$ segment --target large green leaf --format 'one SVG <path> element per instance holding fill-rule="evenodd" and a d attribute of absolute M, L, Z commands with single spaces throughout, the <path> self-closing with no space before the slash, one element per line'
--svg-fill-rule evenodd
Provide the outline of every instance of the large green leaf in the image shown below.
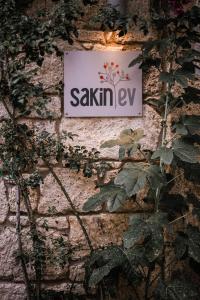
<path fill-rule="evenodd" d="M 134 215 L 131 219 L 129 228 L 124 235 L 124 237 L 123 239 L 125 248 L 130 248 L 136 244 L 140 241 L 142 241 L 146 234 L 146 223 L 141 216 L 142 215 Z"/>
<path fill-rule="evenodd" d="M 188 236 L 188 255 L 192 258 L 197 262 L 200 263 L 200 232 L 197 228 L 190 225 L 189 225 L 186 232 Z"/>
<path fill-rule="evenodd" d="M 109 184 L 104 186 L 100 188 L 100 192 L 94 195 L 87 200 L 83 207 L 83 210 L 87 212 L 93 210 L 100 205 L 101 205 L 106 202 L 107 202 L 108 211 L 113 212 L 120 208 L 123 204 L 127 198 L 127 196 L 125 190 L 111 183 Z"/>
<path fill-rule="evenodd" d="M 181 160 L 185 162 L 191 163 L 195 163 L 199 162 L 200 156 L 200 150 L 192 144 L 191 144 L 187 142 L 182 139 L 178 139 L 173 142 L 173 150 L 175 155 Z"/>
<path fill-rule="evenodd" d="M 200 232 L 198 228 L 190 225 L 189 224 L 185 232 L 179 232 L 176 238 L 175 243 L 175 249 L 176 255 L 178 259 L 182 258 L 186 252 L 187 249 L 188 251 L 188 256 L 192 258 L 198 263 L 200 263 Z"/>
<path fill-rule="evenodd" d="M 159 148 L 161 149 L 156 150 L 153 154 L 151 158 L 154 159 L 160 158 L 162 162 L 168 165 L 170 165 L 172 163 L 173 159 L 173 150 L 170 148 L 164 147 Z"/>
<path fill-rule="evenodd" d="M 174 128 L 175 128 L 177 133 L 183 135 L 191 134 L 193 134 L 191 135 L 200 133 L 200 116 L 192 115 L 185 115 L 175 124 Z"/>
<path fill-rule="evenodd" d="M 162 175 L 158 166 L 146 164 L 144 163 L 126 163 L 122 171 L 120 172 L 119 173 L 115 179 L 115 184 L 123 187 L 126 191 L 127 195 L 131 197 L 132 196 L 136 194 L 142 189 L 143 189 L 148 182 L 151 188 L 151 189 L 155 190 L 164 184 L 164 178 Z"/>
<path fill-rule="evenodd" d="M 89 286 L 95 286 L 104 279 L 104 277 L 108 276 L 113 269 L 120 268 L 122 269 L 129 280 L 131 279 L 132 283 L 140 281 L 140 277 L 137 271 L 136 265 L 138 264 L 139 255 L 138 251 L 134 251 L 131 253 L 117 246 L 111 246 L 102 250 L 98 250 L 93 253 L 86 267 L 89 271 Z"/>
<path fill-rule="evenodd" d="M 172 84 L 174 83 L 175 79 L 173 73 L 163 72 L 161 73 L 160 74 L 160 80 L 167 83 Z"/>
<path fill-rule="evenodd" d="M 122 131 L 117 139 L 107 140 L 109 141 L 104 142 L 101 146 L 101 148 L 111 148 L 117 145 L 121 146 L 126 145 L 134 144 L 138 142 L 143 136 L 144 135 L 144 131 L 141 129 L 131 130 L 133 129 L 126 129 Z"/>
<path fill-rule="evenodd" d="M 140 214 L 132 217 L 128 231 L 124 235 L 124 240 L 123 238 L 125 248 L 130 248 L 134 247 L 139 244 L 142 244 L 145 252 L 145 257 L 149 262 L 153 262 L 158 257 L 162 254 L 164 241 L 163 232 L 164 227 L 168 222 L 166 213 L 156 213 L 146 220 L 144 220 Z"/>
<path fill-rule="evenodd" d="M 175 252 L 177 259 L 181 259 L 185 254 L 187 249 L 188 244 L 188 240 L 186 235 L 181 232 L 179 232 L 176 237 L 174 244 L 175 250 Z"/>

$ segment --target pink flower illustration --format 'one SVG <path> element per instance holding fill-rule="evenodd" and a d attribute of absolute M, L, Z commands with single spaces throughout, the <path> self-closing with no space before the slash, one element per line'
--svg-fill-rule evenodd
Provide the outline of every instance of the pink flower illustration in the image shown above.
<path fill-rule="evenodd" d="M 122 70 L 120 70 L 119 65 L 115 63 L 113 61 L 110 63 L 106 62 L 103 66 L 104 70 L 105 71 L 97 73 L 99 74 L 100 82 L 103 83 L 108 83 L 113 86 L 115 95 L 115 110 L 117 106 L 116 91 L 116 87 L 119 83 L 120 82 L 125 81 L 129 81 L 130 79 L 129 74 L 127 74 Z"/>

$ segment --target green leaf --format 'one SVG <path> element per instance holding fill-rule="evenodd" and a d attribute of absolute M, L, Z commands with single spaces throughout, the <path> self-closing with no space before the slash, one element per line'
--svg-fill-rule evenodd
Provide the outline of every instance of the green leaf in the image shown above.
<path fill-rule="evenodd" d="M 132 196 L 138 193 L 145 185 L 147 181 L 147 178 L 149 165 L 141 164 L 126 164 L 123 169 L 117 176 L 114 181 L 116 185 L 122 186 L 124 187 L 126 191 L 128 196 Z"/>
<path fill-rule="evenodd" d="M 93 253 L 86 267 L 89 271 L 91 273 L 89 281 L 89 286 L 91 287 L 96 285 L 104 279 L 104 277 L 108 276 L 112 270 L 120 267 L 124 272 L 125 276 L 130 280 L 135 283 L 140 280 L 140 276 L 137 272 L 136 268 L 133 264 L 137 264 L 137 260 L 139 259 L 139 255 L 138 251 L 135 251 L 134 254 L 130 255 L 130 252 L 127 252 L 120 247 L 116 246 L 111 246 L 102 250 L 98 250 Z"/>
<path fill-rule="evenodd" d="M 126 163 L 122 171 L 120 172 L 119 173 L 115 179 L 114 183 L 119 186 L 121 186 L 125 189 L 128 196 L 130 197 L 136 194 L 142 189 L 143 189 L 146 184 L 149 183 L 151 190 L 155 190 L 164 184 L 165 179 L 161 173 L 159 167 L 154 165 L 151 165 L 143 163 Z"/>
<path fill-rule="evenodd" d="M 160 75 L 160 80 L 167 83 L 172 84 L 173 84 L 175 80 L 174 77 L 173 73 L 163 72 L 161 72 Z"/>
<path fill-rule="evenodd" d="M 173 150 L 175 155 L 181 160 L 185 162 L 191 163 L 195 163 L 199 162 L 200 154 L 200 152 L 198 148 L 187 142 L 182 139 L 178 139 L 173 142 Z"/>
<path fill-rule="evenodd" d="M 100 205 L 101 205 L 106 202 L 107 202 L 108 211 L 113 212 L 119 209 L 123 204 L 127 198 L 126 192 L 121 188 L 111 183 L 111 184 L 105 186 L 100 188 L 100 192 L 93 196 L 89 198 L 83 207 L 83 210 L 87 212 L 93 210 Z"/>
<path fill-rule="evenodd" d="M 187 129 L 184 125 L 179 123 L 178 125 L 178 123 L 176 124 L 172 127 L 176 129 L 176 133 L 180 135 L 183 135 L 184 136 L 188 134 L 188 130 Z"/>
<path fill-rule="evenodd" d="M 188 255 L 192 258 L 197 262 L 200 263 L 200 232 L 197 227 L 196 227 L 189 225 L 186 231 L 186 232 L 188 236 Z"/>
<path fill-rule="evenodd" d="M 141 215 L 136 215 L 131 218 L 130 223 L 130 227 L 124 235 L 123 239 L 125 248 L 130 248 L 142 243 L 145 250 L 145 255 L 149 262 L 153 262 L 156 258 L 162 254 L 164 240 L 163 235 L 163 228 L 168 222 L 166 213 L 156 213 L 148 219 L 144 220 Z M 148 241 L 144 242 L 146 238 Z"/>
<path fill-rule="evenodd" d="M 151 159 L 155 159 L 160 158 L 162 162 L 168 165 L 170 165 L 172 163 L 173 159 L 173 150 L 171 148 L 163 147 L 155 151 L 151 158 Z"/>
<path fill-rule="evenodd" d="M 119 160 L 123 160 L 125 158 L 126 152 L 126 148 L 123 146 L 122 145 L 119 149 Z"/>
<path fill-rule="evenodd" d="M 89 286 L 91 287 L 95 286 L 100 282 L 102 281 L 104 277 L 108 275 L 110 272 L 115 266 L 112 261 L 103 266 L 96 269 L 95 269 L 91 275 L 89 282 Z"/>
<path fill-rule="evenodd" d="M 143 136 L 144 135 L 144 131 L 141 129 L 131 130 L 133 129 L 126 129 L 122 131 L 117 139 L 113 140 L 109 140 L 105 142 L 101 145 L 101 148 L 111 148 L 117 145 L 121 145 L 119 146 L 134 144 L 140 140 Z"/>
<path fill-rule="evenodd" d="M 184 255 L 186 252 L 188 244 L 187 236 L 182 233 L 178 233 L 174 243 L 175 251 L 175 252 L 177 259 L 181 259 Z"/>
<path fill-rule="evenodd" d="M 181 118 L 178 123 L 176 123 L 174 127 L 176 130 L 176 131 L 178 134 L 187 135 L 188 133 L 192 135 L 195 134 L 199 134 L 200 130 L 200 116 L 192 115 L 186 115 Z"/>
<path fill-rule="evenodd" d="M 143 239 L 146 233 L 146 224 L 141 215 L 134 215 L 131 219 L 130 223 L 131 225 L 124 235 L 123 242 L 124 240 L 124 247 L 126 248 L 130 248 Z"/>

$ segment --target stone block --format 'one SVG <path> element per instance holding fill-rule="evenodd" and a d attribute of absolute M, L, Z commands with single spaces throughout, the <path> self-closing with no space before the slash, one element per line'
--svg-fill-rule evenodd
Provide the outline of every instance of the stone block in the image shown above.
<path fill-rule="evenodd" d="M 144 105 L 143 117 L 137 118 L 133 117 L 125 118 L 81 118 L 83 119 L 76 118 L 64 118 L 61 123 L 60 132 L 65 131 L 71 132 L 79 136 L 75 138 L 74 142 L 70 142 L 71 145 L 85 145 L 88 149 L 95 148 L 99 149 L 102 157 L 118 158 L 118 153 L 119 147 L 117 146 L 107 149 L 100 149 L 102 143 L 108 140 L 117 138 L 122 130 L 130 128 L 134 130 L 140 128 L 144 129 L 144 138 L 140 142 L 143 149 L 150 149 L 154 150 L 156 148 L 158 139 L 160 132 L 160 125 L 161 119 L 159 115 L 148 105 Z"/>
<path fill-rule="evenodd" d="M 93 179 L 88 179 L 82 176 L 82 175 L 70 170 L 62 168 L 55 168 L 54 170 L 62 182 L 73 202 L 73 203 L 78 210 L 80 210 L 87 199 L 94 193 L 95 185 L 93 182 Z M 55 180 L 51 174 L 48 174 L 44 179 L 44 183 L 41 187 L 41 195 L 39 204 L 38 209 L 39 214 L 51 214 L 52 208 L 55 210 L 55 214 L 60 213 L 64 214 L 72 210 L 60 187 Z"/>
<path fill-rule="evenodd" d="M 69 261 L 71 254 L 71 250 L 70 245 L 68 241 L 68 233 L 61 233 L 55 229 L 50 228 L 47 230 L 41 227 L 37 227 L 38 233 L 40 237 L 44 242 L 45 252 L 45 258 L 43 272 L 42 276 L 44 280 L 57 280 L 64 279 L 68 277 L 69 269 Z M 23 275 L 20 264 L 19 260 L 16 260 L 15 257 L 17 249 L 17 243 L 15 238 L 13 244 L 15 249 L 12 255 L 13 261 L 6 265 L 5 261 L 6 268 L 10 267 L 11 273 L 13 278 L 15 282 L 19 282 L 23 281 Z M 31 256 L 33 253 L 33 249 L 32 242 L 30 234 L 30 228 L 22 230 L 22 238 L 23 248 L 24 252 Z M 30 279 L 35 280 L 35 273 L 32 260 L 30 260 L 30 263 L 27 263 L 27 269 Z"/>
<path fill-rule="evenodd" d="M 97 214 L 99 215 L 83 216 L 82 220 L 88 233 L 90 239 L 94 248 L 101 247 L 115 243 L 120 244 L 122 240 L 122 235 L 127 227 L 128 221 L 128 215 L 124 214 Z M 80 256 L 89 254 L 88 247 L 85 237 L 77 220 L 75 216 L 69 216 L 70 230 L 69 239 L 72 246 L 78 251 L 73 255 L 76 259 L 82 257 Z"/>
<path fill-rule="evenodd" d="M 56 283 L 50 283 L 42 284 L 42 288 L 44 288 L 46 290 L 60 292 L 65 292 L 66 294 L 70 292 L 75 295 L 84 295 L 85 293 L 85 289 L 84 289 L 82 284 L 74 284 L 70 282 L 62 283 L 58 283 L 54 282 Z"/>
<path fill-rule="evenodd" d="M 32 122 L 32 128 L 35 129 L 36 133 L 42 133 L 40 132 L 45 131 L 51 134 L 55 134 L 56 132 L 56 121 L 42 120 L 35 120 L 33 121 Z"/>
<path fill-rule="evenodd" d="M 37 219 L 37 225 L 40 227 L 44 227 L 46 226 L 51 229 L 54 229 L 67 232 L 67 231 L 69 228 L 68 218 L 66 217 L 61 217 L 55 216 L 53 217 L 41 217 Z"/>
<path fill-rule="evenodd" d="M 144 34 L 142 31 L 136 28 L 133 33 L 132 31 L 129 32 L 125 35 L 120 37 L 119 34 L 119 32 L 115 32 L 109 37 L 111 38 L 107 39 L 107 43 L 111 43 L 110 42 L 114 43 L 118 43 L 124 45 L 131 45 L 135 43 L 141 43 L 145 42 L 149 40 L 151 40 L 155 37 L 155 33 L 151 31 L 150 30 L 149 34 L 145 35 Z"/>
<path fill-rule="evenodd" d="M 71 250 L 68 237 L 68 232 L 62 234 L 58 230 L 54 229 L 42 230 L 40 228 L 40 231 L 45 237 L 46 259 L 43 277 L 44 280 L 53 280 L 64 279 L 68 278 L 69 268 L 69 261 L 71 257 Z"/>
<path fill-rule="evenodd" d="M 84 264 L 83 262 L 79 263 L 76 263 L 76 262 L 72 264 L 69 269 L 69 279 L 72 281 L 79 282 L 83 282 L 85 277 L 85 269 Z"/>
<path fill-rule="evenodd" d="M 1 239 L 0 248 L 0 265 L 1 267 L 0 278 L 7 279 L 12 278 L 15 272 L 14 270 L 16 267 L 18 271 L 19 270 L 15 259 L 15 255 L 17 248 L 17 239 L 16 232 L 15 228 L 2 226 L 4 227 L 0 227 L 0 241 Z M 1 288 L 0 290 L 0 296 L 1 294 Z M 0 299 L 2 299 L 1 296 Z"/>
<path fill-rule="evenodd" d="M 9 206 L 11 212 L 16 212 L 16 204 L 17 190 L 17 186 L 13 185 L 7 185 L 8 202 Z M 32 209 L 35 210 L 37 209 L 38 197 L 38 193 L 36 189 L 29 189 L 29 197 Z M 27 212 L 23 199 L 21 199 L 21 204 L 20 208 L 21 212 Z"/>
<path fill-rule="evenodd" d="M 49 114 L 50 114 L 52 119 L 57 119 L 61 117 L 61 101 L 60 97 L 55 95 L 56 96 L 49 96 L 49 97 L 45 106 L 45 108 L 42 115 L 40 115 L 35 111 L 37 110 L 32 110 L 31 114 L 28 115 L 27 118 L 33 118 L 45 119 L 49 118 Z M 34 100 L 33 103 L 34 105 Z"/>
<path fill-rule="evenodd" d="M 1 180 L 0 183 L 0 208 L 1 206 L 0 215 L 0 224 L 4 223 L 7 217 L 9 210 L 8 200 L 6 188 L 3 180 Z"/>
<path fill-rule="evenodd" d="M 42 67 L 38 70 L 37 74 L 33 77 L 32 82 L 35 84 L 42 83 L 45 89 L 50 88 L 51 88 L 59 84 L 59 82 L 63 80 L 63 63 L 60 57 L 57 57 L 54 53 L 53 55 L 49 55 L 44 57 L 44 61 Z M 26 68 L 28 69 L 33 69 L 37 67 L 37 66 L 33 63 Z"/>
<path fill-rule="evenodd" d="M 20 216 L 20 223 L 22 227 L 26 227 L 29 226 L 29 222 L 28 217 L 24 216 Z M 9 216 L 8 220 L 10 224 L 11 225 L 16 227 L 16 216 Z"/>
<path fill-rule="evenodd" d="M 16 284 L 11 282 L 9 283 L 4 282 L 0 283 L 0 299 L 3 300 L 14 300 L 12 299 L 19 300 L 24 300 L 26 299 L 25 286 L 24 284 Z"/>
<path fill-rule="evenodd" d="M 101 31 L 79 30 L 79 32 L 78 41 L 83 42 L 88 42 L 92 43 L 90 42 L 96 43 L 105 44 L 105 40 L 104 33 Z"/>

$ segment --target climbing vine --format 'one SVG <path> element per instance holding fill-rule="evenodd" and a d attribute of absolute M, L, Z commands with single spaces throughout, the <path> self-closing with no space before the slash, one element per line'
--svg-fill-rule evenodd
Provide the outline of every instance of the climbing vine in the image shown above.
<path fill-rule="evenodd" d="M 42 226 L 38 226 L 36 216 L 31 204 L 30 193 L 31 189 L 37 189 L 43 182 L 39 161 L 43 163 L 57 183 L 78 222 L 85 237 L 90 254 L 86 266 L 86 275 L 85 284 L 87 288 L 96 287 L 101 298 L 111 297 L 116 298 L 119 291 L 118 279 L 125 277 L 131 289 L 130 299 L 198 299 L 200 292 L 198 287 L 194 283 L 199 280 L 200 248 L 200 231 L 195 222 L 189 221 L 200 217 L 200 206 L 198 197 L 193 193 L 185 195 L 171 193 L 172 189 L 183 176 L 188 180 L 199 184 L 199 116 L 186 114 L 172 119 L 171 125 L 170 118 L 177 110 L 191 103 L 199 103 L 199 92 L 196 71 L 199 67 L 199 51 L 195 50 L 194 44 L 200 42 L 200 35 L 197 27 L 200 19 L 200 8 L 194 5 L 186 9 L 185 6 L 191 1 L 150 1 L 151 20 L 145 20 L 133 15 L 132 19 L 121 15 L 116 8 L 104 6 L 96 18 L 103 30 L 110 29 L 118 31 L 120 36 L 127 33 L 130 20 L 146 34 L 152 26 L 158 33 L 158 38 L 144 43 L 141 55 L 130 63 L 129 67 L 139 64 L 143 71 L 157 69 L 162 87 L 160 97 L 146 99 L 146 104 L 152 106 L 162 117 L 159 143 L 155 151 L 144 148 L 140 141 L 143 136 L 143 130 L 124 129 L 115 140 L 107 141 L 101 145 L 102 149 L 119 145 L 119 159 L 101 158 L 97 149 L 88 150 L 82 146 L 66 146 L 66 140 L 76 138 L 71 132 L 65 132 L 58 137 L 45 131 L 39 133 L 24 122 L 23 118 L 35 113 L 39 117 L 47 116 L 50 120 L 54 116 L 46 109 L 49 102 L 48 90 L 40 83 L 33 83 L 32 79 L 42 65 L 46 54 L 55 53 L 62 58 L 62 52 L 55 42 L 59 37 L 71 44 L 78 35 L 77 21 L 83 16 L 86 5 L 95 5 L 98 1 L 55 1 L 55 8 L 51 11 L 46 10 L 46 0 L 43 8 L 34 17 L 26 12 L 32 1 L 0 0 L 0 101 L 6 112 L 0 128 L 1 140 L 0 144 L 1 174 L 6 183 L 14 185 L 17 189 L 16 198 L 16 228 L 18 243 L 17 258 L 21 265 L 28 300 L 52 299 L 42 288 L 42 282 L 48 261 L 64 267 L 67 263 L 73 250 L 63 236 L 51 240 L 51 246 L 47 246 L 44 231 L 50 230 L 45 220 Z M 102 249 L 94 249 L 93 243 L 75 206 L 61 180 L 54 170 L 54 160 L 63 166 L 82 173 L 87 177 L 96 176 L 99 191 L 85 203 L 84 210 L 88 212 L 105 203 L 110 212 L 115 212 L 128 201 L 136 201 L 136 196 L 141 190 L 146 189 L 146 196 L 141 201 L 149 204 L 149 212 L 131 216 L 129 227 L 124 235 L 122 244 L 109 246 Z M 21 205 L 25 205 L 29 222 L 31 249 L 26 249 L 27 244 L 21 224 Z M 117 175 L 105 184 L 106 173 L 117 169 Z M 62 93 L 62 82 L 53 89 Z M 34 276 L 30 275 L 29 264 L 34 271 Z M 59 260 L 53 256 L 58 249 Z M 118 166 L 114 168 L 112 162 L 117 162 Z M 188 271 L 183 273 L 182 268 Z"/>

